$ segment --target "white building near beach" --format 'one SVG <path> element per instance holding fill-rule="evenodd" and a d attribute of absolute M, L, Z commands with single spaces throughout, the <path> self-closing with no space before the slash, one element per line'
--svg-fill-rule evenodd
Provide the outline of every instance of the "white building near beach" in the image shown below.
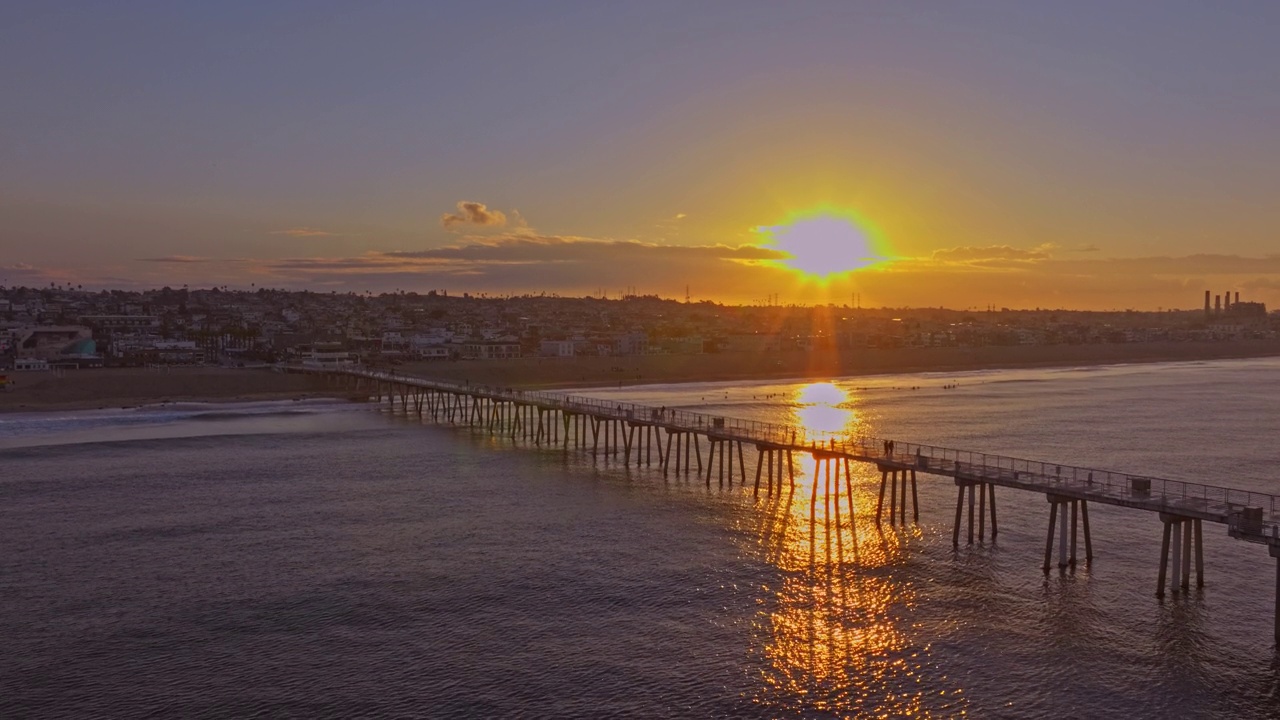
<path fill-rule="evenodd" d="M 337 350 L 312 350 L 302 353 L 302 365 L 307 368 L 316 369 L 330 369 L 353 366 L 357 364 L 356 359 L 349 352 Z"/>

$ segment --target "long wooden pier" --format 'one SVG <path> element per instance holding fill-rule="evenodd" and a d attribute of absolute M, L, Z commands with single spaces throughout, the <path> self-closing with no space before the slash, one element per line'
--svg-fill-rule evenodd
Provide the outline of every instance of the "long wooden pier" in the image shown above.
<path fill-rule="evenodd" d="M 753 483 L 753 493 L 770 493 L 794 482 L 795 456 L 807 454 L 816 462 L 812 502 L 816 502 L 819 477 L 825 477 L 826 493 L 839 495 L 842 473 L 852 518 L 852 462 L 876 465 L 881 477 L 875 521 L 906 524 L 909 500 L 914 521 L 918 521 L 917 473 L 952 478 L 957 489 L 952 541 L 958 547 L 963 533 L 969 545 L 978 539 L 997 536 L 996 486 L 1045 494 L 1049 506 L 1043 571 L 1075 567 L 1081 538 L 1086 563 L 1093 558 L 1088 510 L 1091 502 L 1155 512 L 1163 524 L 1156 596 L 1164 597 L 1168 579 L 1173 593 L 1189 589 L 1194 566 L 1196 586 L 1204 585 L 1203 522 L 1225 525 L 1231 538 L 1267 546 L 1276 564 L 1275 638 L 1280 644 L 1280 520 L 1278 495 L 1106 470 L 1044 462 L 882 438 L 816 435 L 801 427 L 556 393 L 451 383 L 358 368 L 319 369 L 290 366 L 287 371 L 321 374 L 329 380 L 435 422 L 477 427 L 546 445 L 578 448 L 638 465 L 658 464 L 663 474 L 696 472 L 706 481 Z M 748 456 L 755 460 L 753 476 L 749 469 Z"/>

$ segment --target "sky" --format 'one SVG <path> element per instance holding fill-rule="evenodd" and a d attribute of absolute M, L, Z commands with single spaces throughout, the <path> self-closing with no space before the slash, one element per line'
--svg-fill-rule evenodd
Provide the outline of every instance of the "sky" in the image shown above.
<path fill-rule="evenodd" d="M 734 302 L 860 303 L 864 306 L 1033 307 L 1104 309 L 1198 308 L 1206 288 L 1280 306 L 1280 42 L 1280 4 L 1272 2 L 751 2 L 272 2 L 7 2 L 0 13 L 0 285 L 280 287 L 342 292 L 425 291 L 618 295 L 622 291 Z M 878 242 L 878 263 L 845 273 L 858 249 L 830 241 L 831 275 L 822 281 L 786 268 L 789 255 L 770 229 L 824 210 L 849 217 Z"/>

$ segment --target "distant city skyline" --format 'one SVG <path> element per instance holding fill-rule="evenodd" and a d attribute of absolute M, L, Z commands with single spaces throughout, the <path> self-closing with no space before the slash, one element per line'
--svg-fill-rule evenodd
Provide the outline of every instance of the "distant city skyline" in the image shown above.
<path fill-rule="evenodd" d="M 856 292 L 864 306 L 1199 309 L 1206 289 L 1280 307 L 1280 218 L 1270 209 L 1280 187 L 1280 51 L 1270 39 L 1280 8 L 1268 3 L 920 3 L 892 6 L 871 3 L 659 2 L 622 6 L 581 3 L 294 3 L 27 4 L 8 7 L 0 44 L 0 75 L 8 95 L 0 127 L 0 284 L 138 288 L 190 285 L 354 291 L 593 294 L 603 290 L 731 302 L 848 303 Z M 848 210 L 876 226 L 888 260 L 821 285 L 777 266 L 780 255 L 760 230 L 823 206 Z"/>

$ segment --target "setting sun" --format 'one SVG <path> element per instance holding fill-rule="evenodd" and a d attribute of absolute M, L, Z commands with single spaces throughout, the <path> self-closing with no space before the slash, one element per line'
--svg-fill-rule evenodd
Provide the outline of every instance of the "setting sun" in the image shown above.
<path fill-rule="evenodd" d="M 797 214 L 781 225 L 756 228 L 766 239 L 766 243 L 789 255 L 778 264 L 810 279 L 824 281 L 836 276 L 865 268 L 888 259 L 883 242 L 869 224 L 850 213 L 824 209 L 820 211 Z"/>

